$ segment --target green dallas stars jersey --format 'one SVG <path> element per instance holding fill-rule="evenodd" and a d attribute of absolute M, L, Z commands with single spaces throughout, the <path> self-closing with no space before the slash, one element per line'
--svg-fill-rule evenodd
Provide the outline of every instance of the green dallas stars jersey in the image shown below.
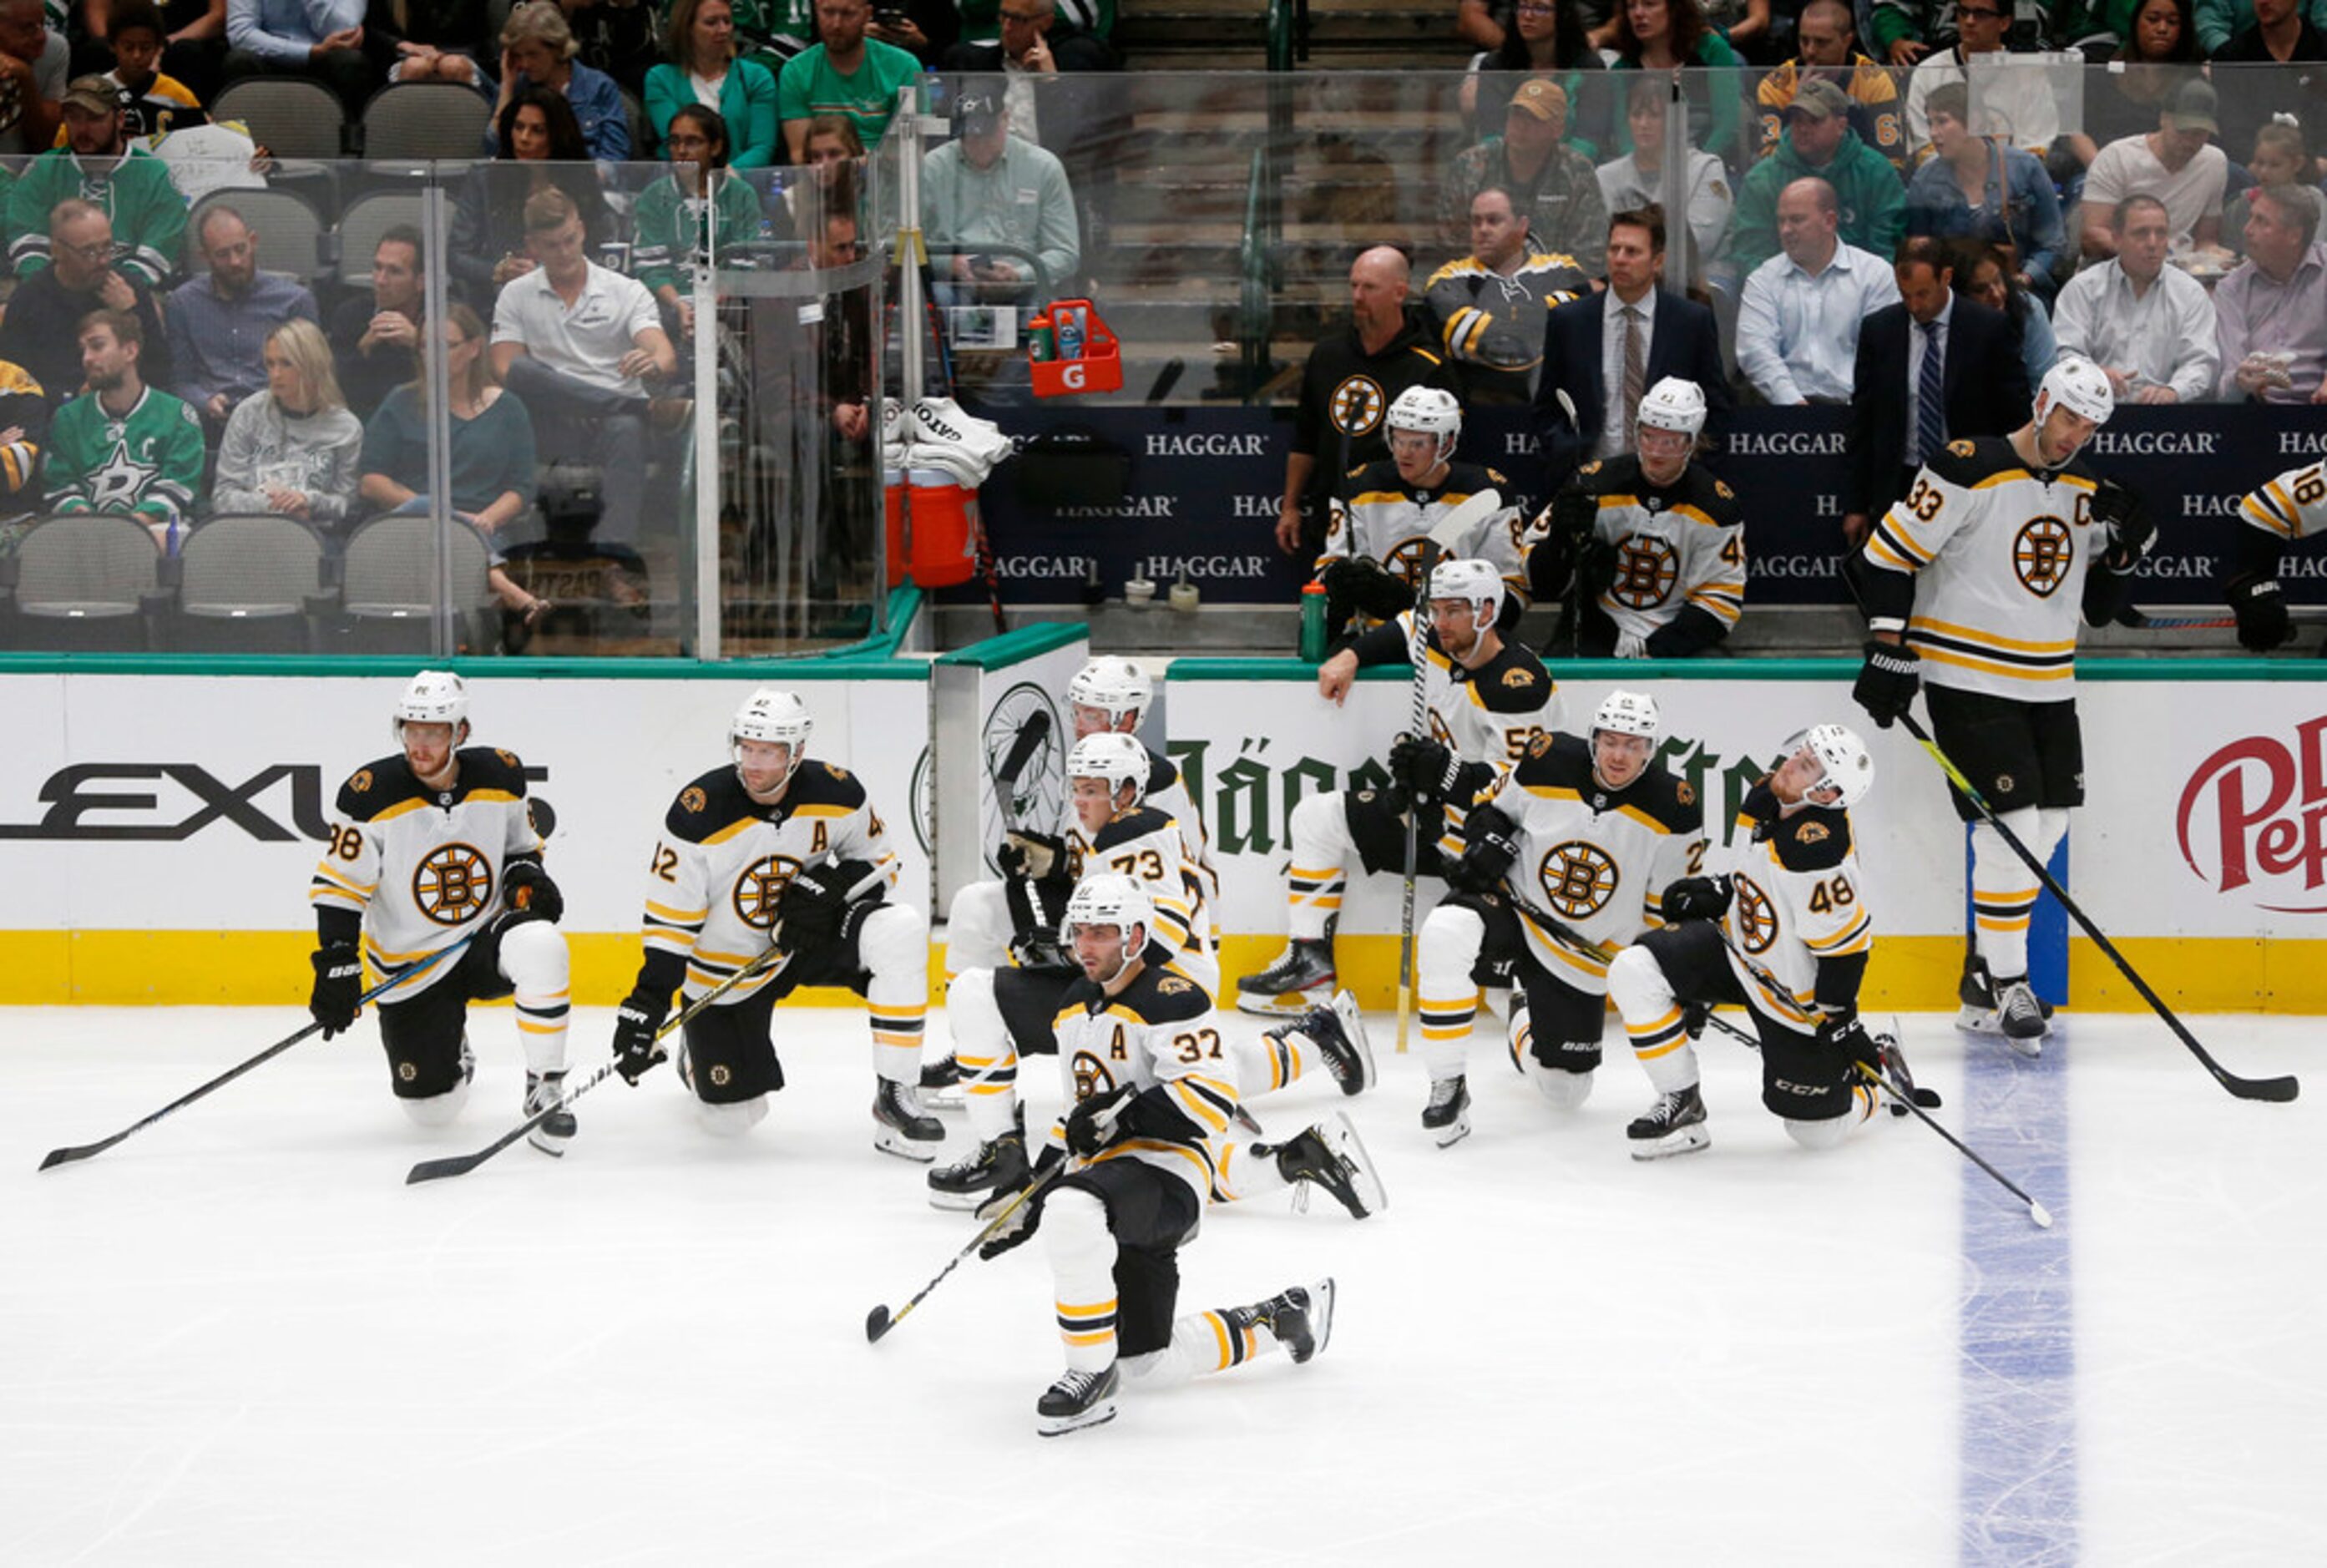
<path fill-rule="evenodd" d="M 201 480 L 205 446 L 199 418 L 191 406 L 172 395 L 148 387 L 125 416 L 116 419 L 105 410 L 98 394 L 84 395 L 65 405 L 53 418 L 42 471 L 51 510 L 145 514 L 164 522 L 185 516 Z"/>

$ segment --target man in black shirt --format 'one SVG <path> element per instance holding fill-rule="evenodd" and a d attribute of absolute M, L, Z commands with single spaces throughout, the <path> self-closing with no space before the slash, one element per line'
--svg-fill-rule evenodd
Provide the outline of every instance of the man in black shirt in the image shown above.
<path fill-rule="evenodd" d="M 1415 386 L 1430 386 L 1460 395 L 1455 375 L 1432 347 L 1433 338 L 1408 320 L 1406 306 L 1411 276 L 1408 257 L 1391 246 L 1377 246 L 1361 253 L 1350 266 L 1351 322 L 1313 347 L 1306 363 L 1275 539 L 1280 551 L 1303 559 L 1313 558 L 1321 546 L 1332 483 L 1350 470 L 1388 456 L 1383 428 L 1387 412 L 1400 393 Z"/>

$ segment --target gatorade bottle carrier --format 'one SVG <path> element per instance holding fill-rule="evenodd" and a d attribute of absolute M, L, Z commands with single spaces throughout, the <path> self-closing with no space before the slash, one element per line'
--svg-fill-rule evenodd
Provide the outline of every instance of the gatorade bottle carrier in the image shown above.
<path fill-rule="evenodd" d="M 1054 340 L 1062 350 L 1068 339 L 1056 331 L 1064 313 L 1072 313 L 1081 330 L 1082 341 L 1079 357 L 1029 360 L 1033 391 L 1039 397 L 1056 397 L 1120 390 L 1123 383 L 1119 341 L 1087 299 L 1063 299 L 1053 302 L 1046 313 L 1052 322 Z"/>

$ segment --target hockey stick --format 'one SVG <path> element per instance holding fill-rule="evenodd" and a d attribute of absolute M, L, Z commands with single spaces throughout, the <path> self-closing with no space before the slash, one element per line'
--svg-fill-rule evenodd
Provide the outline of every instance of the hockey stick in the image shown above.
<path fill-rule="evenodd" d="M 1894 1112 L 1902 1111 L 1914 1115 L 2027 1207 L 2031 1219 L 2040 1227 L 2049 1229 L 2053 1222 L 2048 1209 L 1950 1132 L 1923 1108 L 1915 1097 L 1902 1095 L 1892 1084 L 1861 1060 L 1852 1063 L 1867 1080 L 1892 1097 Z"/>
<path fill-rule="evenodd" d="M 407 1171 L 407 1186 L 468 1173 L 536 1129 L 552 1115 L 565 1109 L 619 1070 L 619 1058 L 604 1063 L 596 1071 L 487 1146 L 469 1154 L 420 1162 Z M 686 1007 L 656 1031 L 658 1042 L 674 1033 L 717 999 L 749 978 L 780 968 L 794 956 L 771 939 L 771 946 Z M 850 899 L 868 890 L 886 874 L 878 868 L 849 890 Z M 780 937 L 780 919 L 772 935 Z"/>
<path fill-rule="evenodd" d="M 1034 709 L 1021 724 L 1004 760 L 992 777 L 1002 808 L 1006 839 L 1009 834 L 1023 826 L 1015 807 L 1016 784 L 1038 751 L 1050 738 L 1055 721 L 1048 706 Z M 1037 880 L 1032 877 L 1022 878 L 1028 905 L 1038 928 L 1049 923 L 1049 913 L 1042 901 Z"/>
<path fill-rule="evenodd" d="M 2116 624 L 2137 630 L 2187 630 L 2234 628 L 2238 624 L 2235 616 L 2204 617 L 2156 617 L 2130 605 L 2120 607 L 2114 618 Z"/>
<path fill-rule="evenodd" d="M 2299 1082 L 2293 1074 L 2259 1080 L 2230 1073 L 2217 1061 L 2143 978 L 2019 836 L 2003 824 L 1990 804 L 1946 754 L 1911 711 L 1901 714 L 1901 721 L 1979 815 L 2029 868 L 2182 1043 L 2228 1092 L 2239 1098 L 2280 1103 L 2294 1101 L 2299 1091 Z"/>
<path fill-rule="evenodd" d="M 961 1263 L 1000 1232 L 1005 1224 L 1033 1198 L 1070 1170 L 1079 1170 L 1089 1162 L 1085 1160 L 1062 1160 L 1016 1193 L 921 1290 L 893 1313 L 885 1304 L 877 1304 L 868 1314 L 865 1325 L 868 1342 L 875 1344 L 926 1299 Z M 1101 1134 L 1110 1133 L 1122 1112 L 1123 1103 L 1119 1102 L 1096 1120 Z"/>
<path fill-rule="evenodd" d="M 1489 486 L 1452 509 L 1430 532 L 1423 549 L 1408 651 L 1412 672 L 1409 734 L 1425 740 L 1430 733 L 1427 692 L 1430 581 L 1439 556 L 1459 547 L 1469 529 L 1501 508 L 1500 491 Z M 1414 998 L 1415 931 L 1419 824 L 1423 802 L 1406 802 L 1404 842 L 1399 971 L 1397 1001 L 1396 1054 L 1406 1053 Z"/>
<path fill-rule="evenodd" d="M 314 1022 L 114 1135 L 89 1144 L 52 1150 L 42 1159 L 39 1170 L 90 1158 L 220 1088 L 322 1030 L 323 1023 Z M 466 947 L 473 937 L 473 931 L 360 994 L 357 1009 L 400 984 Z"/>
<path fill-rule="evenodd" d="M 935 1290 L 963 1262 L 993 1237 L 1018 1210 L 1069 1169 L 1064 1161 L 1019 1191 L 935 1275 L 902 1307 L 892 1312 L 886 1304 L 876 1304 L 868 1314 L 865 1328 L 868 1342 L 877 1343 Z"/>
<path fill-rule="evenodd" d="M 1579 649 L 1584 580 L 1579 552 L 1563 602 L 1561 623 L 1554 640 L 1565 656 L 1575 657 Z M 1572 397 L 1564 388 L 1555 387 L 1555 397 L 1566 421 L 1582 440 L 1580 423 Z"/>

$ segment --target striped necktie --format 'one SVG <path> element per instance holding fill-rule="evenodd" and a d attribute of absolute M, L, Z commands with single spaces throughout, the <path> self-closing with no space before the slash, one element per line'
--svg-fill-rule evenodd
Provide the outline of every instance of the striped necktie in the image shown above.
<path fill-rule="evenodd" d="M 1931 461 L 1946 445 L 1944 396 L 1944 371 L 1939 321 L 1918 323 L 1923 334 L 1924 350 L 1918 379 L 1917 455 L 1911 460 L 1918 464 Z"/>

